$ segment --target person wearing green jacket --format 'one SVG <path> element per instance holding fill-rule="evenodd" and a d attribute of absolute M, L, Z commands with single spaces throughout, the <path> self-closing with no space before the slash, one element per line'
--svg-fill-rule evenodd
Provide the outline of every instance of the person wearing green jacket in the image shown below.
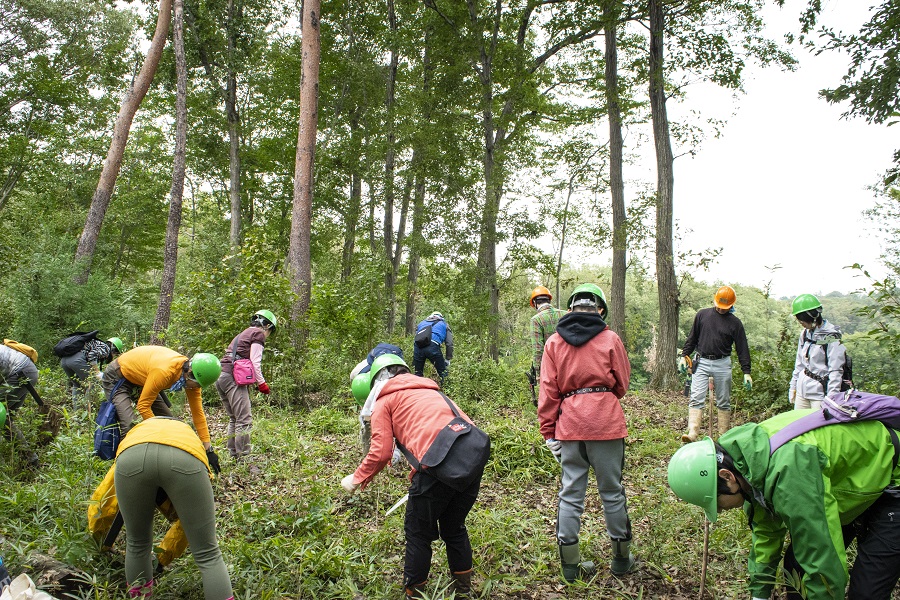
<path fill-rule="evenodd" d="M 759 423 L 748 423 L 723 434 L 716 444 L 709 438 L 682 446 L 670 460 L 668 471 L 669 485 L 679 498 L 702 507 L 708 519 L 715 523 L 719 511 L 744 507 L 753 533 L 748 563 L 751 595 L 754 600 L 771 598 L 786 535 L 790 533 L 790 542 L 783 554 L 783 568 L 790 599 L 843 599 L 849 578 L 849 600 L 889 600 L 900 576 L 900 440 L 895 432 L 876 420 L 830 425 L 801 434 L 770 453 L 770 436 L 794 421 L 809 414 L 810 410 L 793 410 Z M 857 538 L 857 557 L 849 577 L 846 549 Z"/>

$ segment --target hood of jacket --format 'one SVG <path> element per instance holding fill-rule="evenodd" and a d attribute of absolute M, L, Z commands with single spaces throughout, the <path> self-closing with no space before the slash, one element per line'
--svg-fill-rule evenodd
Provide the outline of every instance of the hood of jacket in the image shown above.
<path fill-rule="evenodd" d="M 719 445 L 727 452 L 732 459 L 736 468 L 754 489 L 763 490 L 765 486 L 765 479 L 768 471 L 770 455 L 769 432 L 758 424 L 754 423 L 748 423 L 732 429 L 722 436 L 718 441 Z"/>
<path fill-rule="evenodd" d="M 829 338 L 837 338 L 830 341 L 836 341 L 840 339 L 842 334 L 839 326 L 833 324 L 824 319 L 822 325 L 807 333 L 814 341 L 823 341 Z"/>
<path fill-rule="evenodd" d="M 599 313 L 589 312 L 571 312 L 564 315 L 560 320 L 557 326 L 556 332 L 569 344 L 578 347 L 583 345 L 607 328 L 607 325 Z"/>
<path fill-rule="evenodd" d="M 414 375 L 410 373 L 404 373 L 393 377 L 386 382 L 382 388 L 379 397 L 402 391 L 417 389 L 423 389 L 440 390 L 440 386 L 431 379 Z"/>

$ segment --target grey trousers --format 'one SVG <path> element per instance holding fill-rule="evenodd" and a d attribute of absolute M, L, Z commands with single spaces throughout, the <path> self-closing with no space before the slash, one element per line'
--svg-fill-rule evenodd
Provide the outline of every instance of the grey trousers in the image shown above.
<path fill-rule="evenodd" d="M 171 500 L 186 535 L 191 552 L 200 571 L 206 600 L 225 600 L 233 596 L 229 575 L 218 545 L 216 535 L 216 520 L 212 488 L 206 466 L 194 456 L 175 447 L 154 443 L 144 443 L 127 448 L 117 458 L 115 466 L 116 493 L 126 530 L 126 577 L 129 585 L 152 580 L 153 524 L 156 507 L 156 490 L 161 487 Z"/>
<path fill-rule="evenodd" d="M 714 389 L 717 409 L 725 411 L 731 410 L 730 399 L 732 384 L 732 365 L 730 356 L 717 360 L 699 359 L 699 364 L 692 377 L 691 388 L 691 395 L 688 408 L 703 409 L 706 404 L 706 398 L 708 391 L 708 382 L 711 377 L 714 382 Z"/>
<path fill-rule="evenodd" d="M 73 407 L 77 408 L 78 400 L 84 396 L 92 369 L 90 364 L 84 357 L 84 353 L 80 351 L 71 356 L 60 358 L 60 364 L 65 373 L 66 373 L 73 403 Z"/>
<path fill-rule="evenodd" d="M 215 386 L 229 419 L 226 444 L 230 454 L 234 458 L 239 458 L 251 454 L 250 434 L 252 423 L 251 404 L 249 386 L 239 386 L 235 383 L 233 374 L 223 371 L 217 380 Z"/>
<path fill-rule="evenodd" d="M 593 467 L 603 507 L 608 535 L 616 540 L 630 540 L 632 536 L 624 487 L 622 483 L 622 473 L 624 462 L 624 439 L 597 441 L 562 441 L 562 488 L 558 496 L 557 537 L 560 544 L 566 545 L 578 543 L 589 471 Z"/>

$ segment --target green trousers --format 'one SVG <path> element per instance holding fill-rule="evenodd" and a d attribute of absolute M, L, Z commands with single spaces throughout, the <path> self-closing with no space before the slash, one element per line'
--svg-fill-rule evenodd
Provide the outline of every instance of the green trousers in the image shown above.
<path fill-rule="evenodd" d="M 121 453 L 116 462 L 115 480 L 116 492 L 126 531 L 126 578 L 130 586 L 153 579 L 152 555 L 153 549 L 153 521 L 156 509 L 156 490 L 161 487 L 171 500 L 180 519 L 192 554 L 201 573 L 205 600 L 225 600 L 233 596 L 230 578 L 216 539 L 215 514 L 212 487 L 206 466 L 194 456 L 175 447 L 154 443 L 144 443 L 128 448 Z"/>

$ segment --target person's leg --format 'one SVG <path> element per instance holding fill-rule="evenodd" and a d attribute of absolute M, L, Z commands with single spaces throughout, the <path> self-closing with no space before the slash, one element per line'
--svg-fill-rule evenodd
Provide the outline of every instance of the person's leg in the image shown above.
<path fill-rule="evenodd" d="M 716 361 L 710 361 L 711 374 L 714 380 L 716 407 L 721 411 L 731 411 L 730 399 L 732 386 L 732 366 L 730 356 Z"/>
<path fill-rule="evenodd" d="M 160 446 L 156 444 L 140 444 L 126 449 L 117 458 L 115 465 L 116 495 L 127 532 L 125 566 L 127 583 L 132 587 L 140 586 L 153 580 L 152 552 L 153 548 L 153 524 L 156 493 L 158 486 L 157 457 Z"/>
<path fill-rule="evenodd" d="M 561 450 L 562 485 L 558 497 L 557 537 L 560 544 L 565 545 L 577 543 L 579 538 L 581 519 L 584 509 L 584 502 L 590 465 L 587 459 L 584 443 L 579 441 L 561 441 Z"/>
<path fill-rule="evenodd" d="M 177 512 L 188 541 L 189 547 L 202 576 L 205 600 L 225 600 L 233 595 L 229 574 L 217 542 L 214 500 L 208 470 L 200 460 L 185 451 L 170 446 L 161 446 L 159 457 L 160 487 L 165 490 Z"/>
<path fill-rule="evenodd" d="M 481 482 L 480 478 L 463 492 L 458 492 L 443 484 L 438 484 L 437 488 L 444 487 L 442 494 L 448 497 L 449 501 L 438 517 L 438 522 L 440 537 L 445 543 L 449 567 L 452 574 L 471 570 L 473 566 L 472 549 L 465 521 L 476 501 Z"/>
<path fill-rule="evenodd" d="M 594 470 L 600 497 L 602 501 L 607 530 L 611 539 L 630 540 L 632 536 L 630 520 L 627 509 L 627 503 L 624 486 L 622 484 L 622 472 L 624 464 L 624 451 L 625 447 L 624 438 L 615 440 L 593 441 L 584 442 L 586 448 L 589 461 Z"/>
<path fill-rule="evenodd" d="M 442 383 L 442 384 L 447 375 L 448 368 L 442 351 L 439 345 L 432 343 L 428 350 L 428 356 L 437 371 Z"/>
<path fill-rule="evenodd" d="M 418 376 L 423 376 L 424 370 L 425 359 L 425 355 L 422 348 L 415 344 L 413 346 L 413 366 L 414 374 Z"/>
<path fill-rule="evenodd" d="M 123 438 L 131 428 L 135 413 L 132 401 L 132 394 L 135 389 L 135 385 L 124 379 L 121 384 L 115 390 L 109 398 L 116 410 L 119 425 Z"/>
<path fill-rule="evenodd" d="M 404 586 L 408 590 L 424 583 L 429 577 L 432 554 L 432 542 L 438 539 L 439 532 L 437 519 L 449 501 L 448 495 L 439 493 L 444 489 L 433 477 L 417 472 L 411 480 L 404 524 L 406 542 L 404 572 Z"/>
<path fill-rule="evenodd" d="M 67 388 L 72 402 L 73 409 L 77 411 L 77 406 L 81 391 L 78 379 L 78 373 L 74 364 L 75 355 L 71 357 L 62 357 L 60 360 L 60 365 L 66 375 Z M 79 351 L 78 355 L 82 354 Z"/>
<path fill-rule="evenodd" d="M 235 425 L 235 452 L 238 457 L 245 457 L 251 453 L 250 432 L 252 428 L 252 420 L 251 403 L 249 386 L 239 386 L 235 385 L 233 390 L 230 391 L 230 398 L 232 413 L 234 417 Z"/>
<path fill-rule="evenodd" d="M 856 560 L 851 571 L 849 593 L 849 600 L 889 600 L 900 578 L 900 490 L 886 492 L 862 515 L 863 529 L 858 539 L 858 551 Z"/>
<path fill-rule="evenodd" d="M 235 387 L 233 376 L 225 372 L 223 372 L 215 383 L 215 387 L 222 403 L 225 411 L 229 419 L 226 434 L 226 446 L 232 459 L 237 457 L 235 442 L 235 420 L 231 405 L 230 394 L 232 387 Z"/>
<path fill-rule="evenodd" d="M 151 405 L 151 410 L 154 416 L 161 416 L 172 417 L 173 415 L 169 407 L 168 401 L 165 391 L 161 391 Z"/>

